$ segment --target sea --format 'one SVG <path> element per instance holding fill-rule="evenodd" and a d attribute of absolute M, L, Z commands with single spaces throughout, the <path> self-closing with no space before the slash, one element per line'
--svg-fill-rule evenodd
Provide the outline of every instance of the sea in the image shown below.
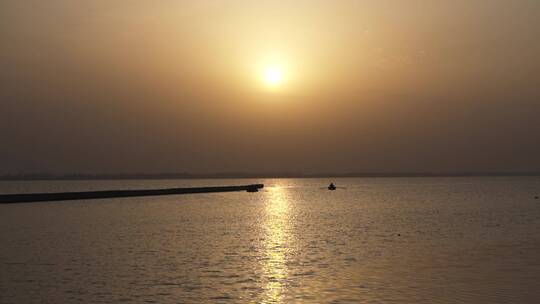
<path fill-rule="evenodd" d="M 514 303 L 540 303 L 540 199 L 540 177 L 480 177 L 424 178 L 409 178 L 241 179 L 173 180 L 9 181 L 0 182 L 0 194 L 18 193 L 236 185 L 263 183 L 266 187 L 257 193 L 239 192 L 0 205 L 0 303 Z M 326 190 L 331 181 L 339 187 L 335 192 Z"/>

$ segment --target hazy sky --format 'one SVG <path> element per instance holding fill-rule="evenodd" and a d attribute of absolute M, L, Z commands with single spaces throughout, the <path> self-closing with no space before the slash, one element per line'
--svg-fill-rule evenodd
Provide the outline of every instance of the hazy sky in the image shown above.
<path fill-rule="evenodd" d="M 288 172 L 519 171 L 540 170 L 540 0 L 471 0 L 245 1 L 39 0 L 1 0 L 0 11 L 0 174 L 10 173 L 219 172 Z M 267 69 L 280 71 L 281 82 L 275 86 L 264 81 Z"/>

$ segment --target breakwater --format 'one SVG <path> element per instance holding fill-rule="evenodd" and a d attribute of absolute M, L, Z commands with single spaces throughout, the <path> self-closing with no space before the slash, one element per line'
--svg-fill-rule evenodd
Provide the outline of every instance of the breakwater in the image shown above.
<path fill-rule="evenodd" d="M 171 188 L 165 189 L 154 189 L 132 190 L 114 190 L 98 191 L 76 192 L 42 193 L 8 194 L 0 195 L 0 204 L 28 203 L 73 200 L 103 199 L 110 198 L 140 197 L 149 196 L 177 195 L 184 194 L 208 193 L 227 192 L 236 192 L 241 191 L 256 192 L 265 186 L 262 184 L 253 184 L 251 185 L 228 186 L 210 187 Z"/>

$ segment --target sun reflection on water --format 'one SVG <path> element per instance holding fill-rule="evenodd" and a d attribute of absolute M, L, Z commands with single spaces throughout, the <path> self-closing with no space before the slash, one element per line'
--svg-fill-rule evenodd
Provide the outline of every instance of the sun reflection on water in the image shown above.
<path fill-rule="evenodd" d="M 288 251 L 290 250 L 290 202 L 288 198 L 287 189 L 280 187 L 267 188 L 266 195 L 268 196 L 266 200 L 266 216 L 264 222 L 265 240 L 264 244 L 265 254 L 265 258 L 263 267 L 265 283 L 265 298 L 263 303 L 284 303 L 283 295 L 288 279 L 286 260 Z"/>

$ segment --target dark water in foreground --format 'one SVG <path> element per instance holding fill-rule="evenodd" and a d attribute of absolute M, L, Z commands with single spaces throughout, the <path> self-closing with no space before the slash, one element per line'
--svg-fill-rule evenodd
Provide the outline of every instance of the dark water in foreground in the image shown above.
<path fill-rule="evenodd" d="M 32 191 L 69 191 L 139 187 L 143 188 L 210 185 L 225 185 L 264 182 L 267 187 L 260 193 L 232 193 L 11 205 L 0 205 L 0 303 L 95 303 L 99 302 L 152 303 L 392 303 L 540 303 L 540 200 L 534 200 L 534 195 L 540 195 L 540 178 L 447 178 L 333 179 L 338 185 L 347 188 L 332 192 L 324 190 L 330 179 L 154 181 L 1 182 L 0 193 Z"/>

